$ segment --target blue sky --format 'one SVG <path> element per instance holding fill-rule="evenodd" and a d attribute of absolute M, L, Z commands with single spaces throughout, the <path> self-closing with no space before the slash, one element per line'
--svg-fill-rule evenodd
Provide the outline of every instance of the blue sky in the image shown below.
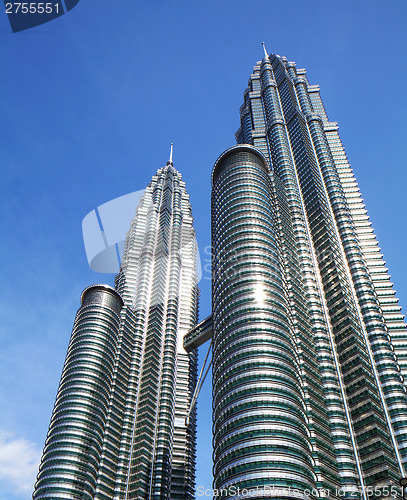
<path fill-rule="evenodd" d="M 358 181 L 400 300 L 407 308 L 406 229 L 406 99 L 407 5 L 405 1 L 345 0 L 338 2 L 325 1 L 225 0 L 173 0 L 149 2 L 138 0 L 81 0 L 71 12 L 47 24 L 28 31 L 12 34 L 5 13 L 0 11 L 1 98 L 0 102 L 1 182 L 1 237 L 0 410 L 0 500 L 22 500 L 30 496 L 47 430 L 70 333 L 82 290 L 91 283 L 112 283 L 113 276 L 97 274 L 89 269 L 82 240 L 81 221 L 89 211 L 116 197 L 144 188 L 156 170 L 168 160 L 170 142 L 174 142 L 174 166 L 181 171 L 190 194 L 200 250 L 210 245 L 210 172 L 215 159 L 234 142 L 234 134 L 239 124 L 238 110 L 252 67 L 262 56 L 261 42 L 265 41 L 268 51 L 280 54 L 306 68 L 310 82 L 319 85 L 330 120 L 339 122 L 340 133 Z M 211 486 L 211 386 L 208 380 L 198 401 L 198 485 Z M 210 282 L 204 272 L 200 309 L 202 318 L 210 313 Z"/>

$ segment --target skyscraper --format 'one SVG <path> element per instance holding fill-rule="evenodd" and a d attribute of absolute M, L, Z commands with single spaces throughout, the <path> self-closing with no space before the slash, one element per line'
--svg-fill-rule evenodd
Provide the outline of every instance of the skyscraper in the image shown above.
<path fill-rule="evenodd" d="M 224 152 L 217 161 L 212 172 L 213 320 L 213 377 L 214 487 L 225 491 L 225 498 L 243 498 L 242 489 L 259 489 L 251 495 L 261 498 L 291 498 L 302 499 L 329 496 L 333 498 L 400 498 L 399 479 L 404 476 L 407 458 L 407 337 L 406 326 L 355 179 L 339 137 L 337 124 L 329 121 L 319 93 L 319 87 L 308 82 L 305 71 L 283 57 L 269 55 L 254 67 L 240 110 L 241 126 L 236 135 L 238 145 Z"/>
<path fill-rule="evenodd" d="M 82 294 L 81 305 L 76 316 L 33 497 L 35 499 L 76 498 L 97 500 L 152 499 L 194 499 L 196 422 L 194 410 L 186 422 L 196 381 L 197 353 L 187 354 L 183 347 L 183 336 L 196 323 L 198 302 L 197 273 L 197 247 L 189 198 L 180 174 L 173 168 L 172 153 L 170 159 L 153 177 L 140 202 L 128 233 L 120 271 L 115 280 L 116 289 L 103 285 L 91 285 Z"/>

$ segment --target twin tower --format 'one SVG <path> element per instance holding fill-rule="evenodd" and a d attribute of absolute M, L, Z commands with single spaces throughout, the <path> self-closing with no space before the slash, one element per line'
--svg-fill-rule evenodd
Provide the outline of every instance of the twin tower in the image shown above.
<path fill-rule="evenodd" d="M 398 480 L 407 474 L 407 330 L 362 199 L 339 136 L 337 124 L 328 120 L 317 86 L 309 84 L 305 72 L 284 57 L 266 55 L 253 69 L 240 111 L 241 126 L 236 134 L 237 145 L 222 153 L 212 170 L 212 316 L 198 324 L 197 248 L 189 199 L 182 178 L 170 161 L 154 175 L 140 202 L 128 233 L 121 268 L 113 287 L 94 284 L 84 291 L 73 328 L 34 493 L 33 499 L 136 500 L 195 499 L 197 347 L 212 337 L 214 497 L 237 500 L 243 498 L 273 499 L 359 498 L 402 499 Z"/>

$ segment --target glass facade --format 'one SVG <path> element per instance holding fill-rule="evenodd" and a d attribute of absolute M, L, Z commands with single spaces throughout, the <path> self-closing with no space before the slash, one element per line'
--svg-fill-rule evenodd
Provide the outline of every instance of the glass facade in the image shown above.
<path fill-rule="evenodd" d="M 197 264 L 197 247 L 189 198 L 180 174 L 173 168 L 171 160 L 165 168 L 159 170 L 147 187 L 141 200 L 127 236 L 121 270 L 116 279 L 116 287 L 126 303 L 131 305 L 136 318 L 136 331 L 142 337 L 139 381 L 136 391 L 130 458 L 126 483 L 126 499 L 140 498 L 157 499 L 194 499 L 195 481 L 195 432 L 196 422 L 195 411 L 187 427 L 186 420 L 196 382 L 197 352 L 187 353 L 183 347 L 183 337 L 196 323 L 198 311 Z"/>
<path fill-rule="evenodd" d="M 110 418 L 111 394 L 113 389 L 115 374 L 115 354 L 119 346 L 120 315 L 123 305 L 123 301 L 117 292 L 109 287 L 101 285 L 94 285 L 86 289 L 82 295 L 81 306 L 77 313 L 59 387 L 35 489 L 34 498 L 76 498 L 93 499 L 95 495 L 102 458 L 102 450 L 106 442 L 104 431 Z"/>
<path fill-rule="evenodd" d="M 169 161 L 152 179 L 141 199 L 127 236 L 121 268 L 115 280 L 116 290 L 104 285 L 94 285 L 84 291 L 73 329 L 34 493 L 33 499 L 87 499 L 91 500 L 170 499 L 193 499 L 195 487 L 196 434 L 196 413 L 194 409 L 186 422 L 196 383 L 197 352 L 187 353 L 183 346 L 183 336 L 196 324 L 199 292 L 197 286 L 197 247 L 189 198 L 181 177 Z"/>
<path fill-rule="evenodd" d="M 270 498 L 267 488 L 282 488 L 279 498 L 310 498 L 309 492 L 335 498 L 380 498 L 400 498 L 399 478 L 404 475 L 407 458 L 406 327 L 355 180 L 339 137 L 337 124 L 329 121 L 317 87 L 308 83 L 305 72 L 282 56 L 270 55 L 255 65 L 240 111 L 241 126 L 236 135 L 238 146 L 226 151 L 216 162 L 212 175 L 213 307 L 214 483 L 215 488 L 257 488 L 256 498 Z M 242 494 L 228 493 L 227 498 L 243 498 Z"/>

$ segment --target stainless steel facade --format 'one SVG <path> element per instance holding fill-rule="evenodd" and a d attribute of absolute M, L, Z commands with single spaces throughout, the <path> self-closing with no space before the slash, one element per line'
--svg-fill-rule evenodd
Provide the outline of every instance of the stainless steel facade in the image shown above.
<path fill-rule="evenodd" d="M 226 498 L 244 498 L 235 488 L 257 489 L 251 493 L 259 498 L 310 498 L 329 494 L 334 498 L 399 498 L 399 477 L 404 474 L 407 459 L 406 328 L 356 182 L 340 141 L 337 124 L 329 122 L 317 86 L 310 85 L 303 70 L 280 56 L 267 55 L 254 67 L 241 109 L 241 127 L 235 136 L 239 145 L 226 151 L 215 164 L 212 176 L 213 308 L 214 486 L 225 491 Z M 270 494 L 270 487 L 282 488 L 278 494 Z"/>
<path fill-rule="evenodd" d="M 187 353 L 183 347 L 183 336 L 197 321 L 198 294 L 196 269 L 197 247 L 189 198 L 181 177 L 169 161 L 152 179 L 141 199 L 127 236 L 121 268 L 115 280 L 116 290 L 104 285 L 94 285 L 84 291 L 73 329 L 34 493 L 33 499 L 141 500 L 194 499 L 195 484 L 196 434 L 196 411 L 186 420 L 196 382 L 197 352 Z"/>
<path fill-rule="evenodd" d="M 230 149 L 218 161 L 213 172 L 213 207 L 214 219 L 212 241 L 215 256 L 213 280 L 213 339 L 214 443 L 215 479 L 217 488 L 228 488 L 237 483 L 242 489 L 269 484 L 289 485 L 303 490 L 315 487 L 311 461 L 311 448 L 307 434 L 306 415 L 299 375 L 300 371 L 294 331 L 290 326 L 288 298 L 284 286 L 282 256 L 276 215 L 270 204 L 273 190 L 266 162 L 254 148 L 242 146 Z"/>
<path fill-rule="evenodd" d="M 138 383 L 132 438 L 132 452 L 128 472 L 126 498 L 133 499 L 194 499 L 195 481 L 195 411 L 188 427 L 186 420 L 196 382 L 197 352 L 187 354 L 183 347 L 183 338 L 196 322 L 198 298 L 196 266 L 197 262 L 197 246 L 189 198 L 182 178 L 169 161 L 166 167 L 158 171 L 144 193 L 128 233 L 120 272 L 116 279 L 116 287 L 126 303 L 130 305 L 136 317 L 136 332 L 143 340 L 141 344 L 139 384 Z"/>
<path fill-rule="evenodd" d="M 95 285 L 85 289 L 82 295 L 81 305 L 76 316 L 52 416 L 33 498 L 82 498 L 93 499 L 95 495 L 105 440 L 105 430 L 109 418 L 111 398 L 115 375 L 115 359 L 119 341 L 120 315 L 123 305 L 122 299 L 114 289 L 103 285 Z"/>

